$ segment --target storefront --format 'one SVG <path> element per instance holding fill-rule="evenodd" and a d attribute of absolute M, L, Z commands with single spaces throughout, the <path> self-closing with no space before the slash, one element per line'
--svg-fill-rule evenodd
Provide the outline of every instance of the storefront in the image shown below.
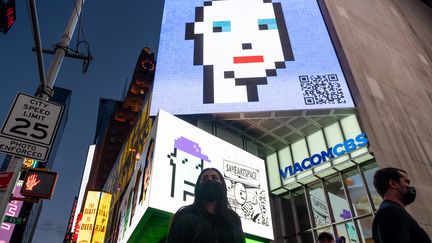
<path fill-rule="evenodd" d="M 349 243 L 368 242 L 373 242 L 371 230 L 374 213 L 382 200 L 373 187 L 373 175 L 377 168 L 373 155 L 369 153 L 367 137 L 362 131 L 355 115 L 350 115 L 313 133 L 282 149 L 268 156 L 266 162 L 273 205 L 275 230 L 278 240 L 285 240 L 290 243 L 303 242 L 301 243 L 315 242 L 316 235 L 323 231 L 327 231 L 337 236 L 344 236 Z"/>

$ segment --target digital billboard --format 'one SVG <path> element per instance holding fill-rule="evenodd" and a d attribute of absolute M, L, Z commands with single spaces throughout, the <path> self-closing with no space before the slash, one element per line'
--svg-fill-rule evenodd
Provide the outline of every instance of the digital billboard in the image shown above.
<path fill-rule="evenodd" d="M 135 229 L 142 219 L 147 209 L 152 208 L 165 212 L 174 213 L 181 207 L 192 203 L 194 199 L 194 189 L 197 178 L 203 169 L 212 167 L 218 169 L 223 175 L 227 185 L 228 199 L 232 209 L 240 216 L 244 232 L 253 235 L 269 239 L 273 239 L 273 231 L 269 201 L 269 195 L 265 167 L 263 160 L 176 117 L 171 115 L 164 111 L 160 110 L 147 143 L 144 147 L 143 153 L 130 182 L 121 205 L 121 214 L 119 223 L 119 242 L 127 242 Z"/>
<path fill-rule="evenodd" d="M 348 108 L 354 107 L 347 83 L 318 4 L 316 0 L 215 0 L 211 1 L 195 0 L 188 1 L 176 0 L 166 0 L 164 11 L 153 92 L 151 115 L 156 115 L 158 109 L 163 109 L 174 115 L 239 112 Z"/>
<path fill-rule="evenodd" d="M 95 221 L 97 214 L 98 205 L 101 193 L 102 192 L 96 191 L 89 191 L 88 190 L 86 199 L 80 227 L 77 242 L 88 243 L 91 241 L 94 227 Z"/>
<path fill-rule="evenodd" d="M 0 228 L 0 242 L 9 242 L 13 233 L 15 226 L 15 224 L 10 223 L 6 222 L 2 222 Z M 5 216 L 15 217 L 19 217 L 20 212 L 23 204 L 23 201 L 19 200 L 11 200 L 8 204 L 6 209 Z M 19 180 L 16 184 L 13 191 L 13 196 L 19 198 L 24 198 L 24 196 L 20 193 L 23 182 L 22 180 Z"/>
<path fill-rule="evenodd" d="M 148 208 L 149 204 L 149 189 L 152 169 L 155 143 L 156 130 L 154 126 L 147 137 L 146 142 L 144 145 L 140 159 L 135 166 L 131 179 L 124 194 L 120 207 L 118 220 L 116 228 L 119 230 L 118 238 L 118 242 L 128 242 L 128 240 L 141 220 Z"/>
<path fill-rule="evenodd" d="M 99 241 L 100 243 L 104 242 L 105 237 L 106 233 L 106 229 L 108 221 L 110 210 L 111 198 L 111 194 L 103 192 L 102 191 L 101 196 L 98 208 L 97 213 L 94 230 L 93 233 L 92 242 L 98 243 Z"/>

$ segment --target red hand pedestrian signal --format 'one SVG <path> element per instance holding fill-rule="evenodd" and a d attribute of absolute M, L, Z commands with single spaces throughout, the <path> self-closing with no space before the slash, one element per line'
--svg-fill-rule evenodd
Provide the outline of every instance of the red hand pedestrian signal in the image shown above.
<path fill-rule="evenodd" d="M 43 170 L 35 169 L 29 169 L 24 180 L 24 185 L 21 190 L 21 194 L 26 197 L 45 198 L 49 200 L 52 196 L 57 179 L 57 173 L 55 172 Z"/>
<path fill-rule="evenodd" d="M 27 180 L 25 186 L 25 190 L 33 190 L 33 187 L 39 184 L 40 182 L 39 178 L 38 180 L 38 175 L 36 174 L 32 174 Z"/>
<path fill-rule="evenodd" d="M 15 7 L 15 0 L 4 0 L 0 1 L 0 32 L 3 32 L 5 35 L 14 23 L 16 18 Z"/>

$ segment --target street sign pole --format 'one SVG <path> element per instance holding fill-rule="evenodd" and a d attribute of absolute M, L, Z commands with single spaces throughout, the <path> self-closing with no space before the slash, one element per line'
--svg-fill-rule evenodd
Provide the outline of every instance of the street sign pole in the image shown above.
<path fill-rule="evenodd" d="M 59 42 L 55 51 L 54 58 L 52 61 L 46 77 L 46 84 L 48 88 L 52 90 L 56 79 L 67 49 L 71 40 L 77 23 L 85 0 L 78 0 L 75 5 L 65 31 Z M 48 100 L 48 94 L 44 93 L 43 96 L 45 100 Z"/>
<path fill-rule="evenodd" d="M 78 0 L 72 11 L 72 13 L 65 31 L 58 44 L 58 48 L 56 50 L 47 75 L 45 83 L 43 72 L 44 74 L 44 69 L 41 56 L 38 56 L 39 66 L 39 72 L 41 80 L 41 85 L 37 92 L 37 93 L 41 93 L 43 100 L 48 100 L 50 96 L 61 65 L 67 49 L 71 40 L 85 0 Z M 0 222 L 3 222 L 4 217 L 7 206 L 11 198 L 12 194 L 14 188 L 23 164 L 24 158 L 14 157 L 9 167 L 8 171 L 13 171 L 14 173 L 6 191 L 0 191 Z M 29 0 L 30 16 L 34 33 L 36 48 L 40 43 L 40 38 L 39 27 L 35 28 L 38 22 L 36 12 L 35 0 Z M 36 55 L 41 55 L 39 50 Z"/>

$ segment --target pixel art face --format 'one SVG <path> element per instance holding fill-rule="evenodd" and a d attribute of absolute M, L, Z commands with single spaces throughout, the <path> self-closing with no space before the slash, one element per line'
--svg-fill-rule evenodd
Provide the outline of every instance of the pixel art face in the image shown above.
<path fill-rule="evenodd" d="M 204 6 L 195 8 L 195 23 L 186 23 L 186 40 L 194 39 L 194 65 L 203 65 L 203 103 L 258 102 L 258 85 L 267 85 L 267 77 L 277 76 L 276 69 L 285 67 L 285 61 L 293 61 L 294 59 L 282 10 L 281 3 L 273 3 L 269 0 L 215 0 L 204 2 Z"/>
<path fill-rule="evenodd" d="M 204 161 L 210 162 L 209 157 L 201 153 L 201 149 L 198 144 L 184 137 L 180 137 L 175 140 L 174 145 L 174 152 L 167 155 L 170 160 L 170 164 L 172 167 L 171 190 L 171 197 L 182 199 L 182 200 L 186 202 L 187 196 L 194 197 L 195 183 L 199 175 L 203 169 L 203 165 Z"/>

